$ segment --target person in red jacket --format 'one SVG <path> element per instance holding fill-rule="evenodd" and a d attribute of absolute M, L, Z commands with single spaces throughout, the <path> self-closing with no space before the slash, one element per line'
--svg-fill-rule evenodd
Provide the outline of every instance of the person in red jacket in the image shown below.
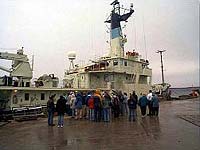
<path fill-rule="evenodd" d="M 94 121 L 94 101 L 93 96 L 92 94 L 89 98 L 88 102 L 89 112 L 89 119 L 90 121 Z"/>

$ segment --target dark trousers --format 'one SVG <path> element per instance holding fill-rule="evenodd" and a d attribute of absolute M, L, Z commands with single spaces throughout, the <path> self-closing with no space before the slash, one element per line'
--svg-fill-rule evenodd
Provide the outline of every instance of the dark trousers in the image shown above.
<path fill-rule="evenodd" d="M 89 119 L 90 121 L 94 121 L 94 109 L 89 109 L 89 113 L 88 116 L 89 114 Z"/>
<path fill-rule="evenodd" d="M 121 101 L 119 104 L 120 113 L 123 117 L 124 114 L 124 111 L 123 104 Z"/>
<path fill-rule="evenodd" d="M 153 107 L 153 115 L 158 116 L 159 112 L 159 107 Z"/>
<path fill-rule="evenodd" d="M 67 115 L 72 116 L 72 111 L 70 107 L 71 106 L 67 104 L 66 107 L 66 111 Z"/>
<path fill-rule="evenodd" d="M 129 121 L 133 120 L 134 122 L 135 120 L 135 110 L 137 109 L 129 108 Z"/>
<path fill-rule="evenodd" d="M 95 122 L 99 121 L 100 123 L 101 117 L 101 110 L 98 106 L 97 108 L 94 108 L 94 121 L 97 121 Z"/>
<path fill-rule="evenodd" d="M 53 111 L 48 111 L 48 125 L 53 125 L 53 121 L 54 113 Z"/>
<path fill-rule="evenodd" d="M 110 108 L 103 108 L 103 116 L 104 122 L 106 122 L 110 121 Z"/>
<path fill-rule="evenodd" d="M 142 106 L 140 107 L 142 116 L 146 115 L 146 106 Z"/>
<path fill-rule="evenodd" d="M 148 103 L 149 114 L 147 115 L 153 115 L 153 113 L 152 102 L 150 100 Z"/>
<path fill-rule="evenodd" d="M 120 107 L 118 105 L 114 107 L 114 118 L 118 118 L 120 113 Z"/>

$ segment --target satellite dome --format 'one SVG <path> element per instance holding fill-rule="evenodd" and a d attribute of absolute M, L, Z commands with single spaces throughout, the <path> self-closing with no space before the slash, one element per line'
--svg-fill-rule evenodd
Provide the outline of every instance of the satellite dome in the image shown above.
<path fill-rule="evenodd" d="M 75 51 L 71 51 L 69 52 L 68 53 L 68 59 L 73 60 L 76 58 L 76 52 Z"/>

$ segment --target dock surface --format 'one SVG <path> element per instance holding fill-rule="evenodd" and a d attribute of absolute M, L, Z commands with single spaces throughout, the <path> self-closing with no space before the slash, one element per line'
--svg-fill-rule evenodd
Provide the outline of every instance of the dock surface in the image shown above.
<path fill-rule="evenodd" d="M 123 150 L 127 149 L 134 150 L 200 150 L 200 102 L 198 98 L 190 100 L 174 101 L 166 101 L 160 103 L 160 112 L 159 117 L 152 117 L 146 116 L 145 118 L 141 118 L 139 111 L 136 122 L 129 122 L 125 116 L 118 119 L 113 119 L 111 123 L 97 122 L 92 122 L 85 120 L 76 120 L 65 118 L 65 123 L 64 128 L 57 128 L 57 126 L 51 127 L 47 126 L 47 118 L 39 118 L 39 120 L 19 122 L 13 122 L 0 127 L 0 150 L 55 150 L 78 149 L 88 150 L 105 149 L 110 149 Z M 55 117 L 55 123 L 57 121 Z"/>

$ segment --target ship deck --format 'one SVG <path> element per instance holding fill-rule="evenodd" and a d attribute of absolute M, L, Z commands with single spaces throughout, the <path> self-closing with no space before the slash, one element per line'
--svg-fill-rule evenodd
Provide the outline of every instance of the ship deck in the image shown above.
<path fill-rule="evenodd" d="M 0 90 L 3 90 L 1 91 L 5 90 L 9 91 L 10 89 L 10 91 L 15 90 L 30 91 L 94 91 L 97 89 L 93 89 L 79 88 L 67 88 L 51 87 L 21 87 L 5 86 L 0 86 Z M 109 89 L 105 88 L 99 88 L 99 89 L 108 91 L 107 90 Z"/>
<path fill-rule="evenodd" d="M 47 126 L 47 118 L 41 118 L 35 121 L 17 122 L 12 122 L 0 128 L 0 150 L 9 150 L 13 149 L 18 150 L 37 150 L 35 149 L 48 150 L 81 149 L 93 150 L 94 149 L 140 149 L 144 150 L 155 149 L 166 150 L 170 149 L 175 150 L 200 150 L 200 117 L 199 112 L 200 102 L 198 98 L 193 99 L 178 101 L 171 101 L 161 102 L 160 107 L 160 114 L 158 118 L 154 117 L 146 117 L 142 119 L 139 112 L 136 122 L 128 122 L 126 117 L 122 117 L 109 123 L 99 122 L 101 123 L 90 122 L 86 120 L 82 120 L 76 121 L 65 117 L 65 124 L 64 128 L 50 127 Z"/>

